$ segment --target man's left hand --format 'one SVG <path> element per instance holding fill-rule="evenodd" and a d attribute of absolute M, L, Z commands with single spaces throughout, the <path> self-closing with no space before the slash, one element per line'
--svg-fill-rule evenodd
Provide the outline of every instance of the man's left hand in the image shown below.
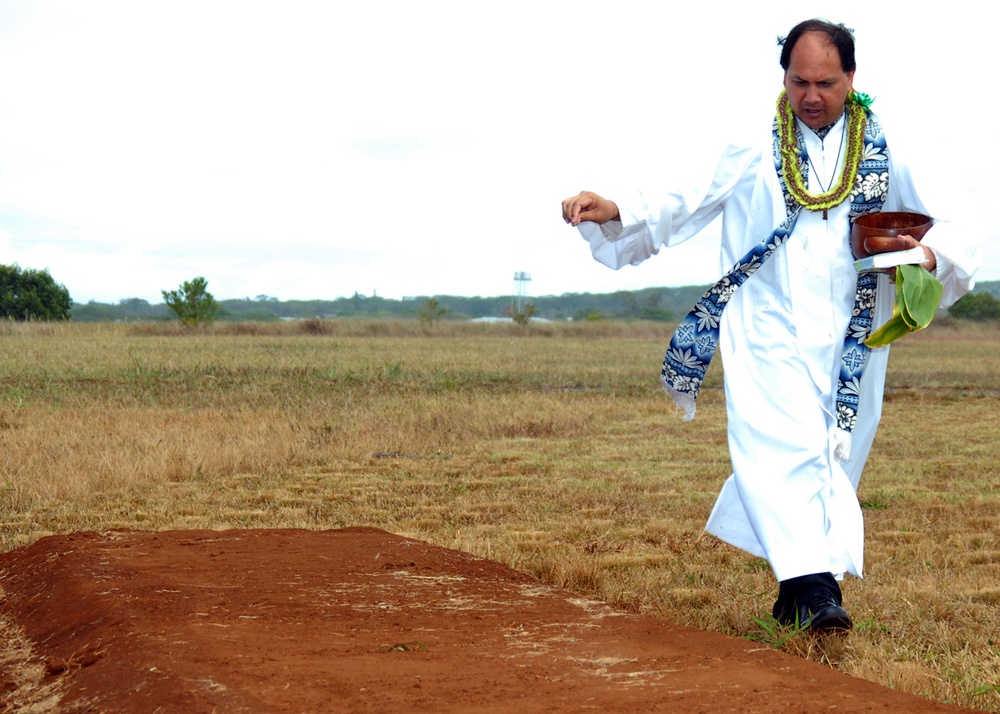
<path fill-rule="evenodd" d="M 905 250 L 913 248 L 919 245 L 924 250 L 926 261 L 920 265 L 932 273 L 936 268 L 936 255 L 932 249 L 924 245 L 909 235 L 903 235 L 899 237 L 906 240 Z"/>

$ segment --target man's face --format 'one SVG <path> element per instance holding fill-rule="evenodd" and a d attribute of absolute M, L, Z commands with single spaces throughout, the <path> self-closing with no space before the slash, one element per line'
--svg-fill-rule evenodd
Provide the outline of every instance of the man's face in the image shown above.
<path fill-rule="evenodd" d="M 844 72 L 837 49 L 825 34 L 817 32 L 807 32 L 801 36 L 792 49 L 789 60 L 789 66 L 784 77 L 784 85 L 795 115 L 810 128 L 819 129 L 835 122 L 843 112 L 846 98 L 852 89 L 854 72 Z"/>

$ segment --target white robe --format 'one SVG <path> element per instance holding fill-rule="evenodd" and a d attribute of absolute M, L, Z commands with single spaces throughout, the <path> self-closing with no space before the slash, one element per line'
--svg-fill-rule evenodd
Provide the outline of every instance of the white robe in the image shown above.
<path fill-rule="evenodd" d="M 814 573 L 863 574 L 863 521 L 856 490 L 879 422 L 889 347 L 872 350 L 864 374 L 857 422 L 853 433 L 850 461 L 843 463 L 834 458 L 836 443 L 836 392 L 844 337 L 853 308 L 857 275 L 850 248 L 849 201 L 829 211 L 827 221 L 821 212 L 802 211 L 790 239 L 734 294 L 721 320 L 719 353 L 723 361 L 728 418 L 728 438 L 734 474 L 725 482 L 705 529 L 721 539 L 769 561 L 778 580 Z M 727 147 L 708 185 L 656 195 L 609 196 L 619 207 L 622 222 L 579 225 L 597 260 L 615 269 L 639 262 L 695 235 L 721 213 L 723 218 L 720 270 L 724 273 L 757 243 L 768 237 L 787 215 L 769 140 L 757 147 Z M 922 242 L 934 249 L 937 259 L 936 277 L 944 284 L 943 308 L 972 288 L 976 256 L 958 242 L 952 226 L 937 223 Z M 800 124 L 810 157 L 809 190 L 816 194 L 828 189 L 843 167 L 845 121 L 843 117 L 823 140 Z M 885 211 L 913 210 L 940 218 L 919 199 L 907 167 L 898 159 L 889 133 L 890 179 Z M 876 327 L 891 316 L 895 287 L 881 275 L 875 315 Z"/>

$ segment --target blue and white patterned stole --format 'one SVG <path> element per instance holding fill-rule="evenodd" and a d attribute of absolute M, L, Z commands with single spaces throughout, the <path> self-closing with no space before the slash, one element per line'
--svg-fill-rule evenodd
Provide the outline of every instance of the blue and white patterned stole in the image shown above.
<path fill-rule="evenodd" d="M 718 344 L 721 316 L 732 295 L 791 235 L 802 207 L 790 196 L 782 176 L 778 130 L 776 120 L 773 129 L 773 159 L 784 195 L 787 217 L 767 239 L 758 244 L 734 265 L 718 283 L 708 290 L 678 326 L 667 348 L 661 372 L 661 382 L 678 406 L 685 410 L 684 420 L 691 420 L 695 417 L 697 396 Z M 877 280 L 877 274 L 863 273 L 858 276 L 855 305 L 845 341 L 837 398 L 838 442 L 836 457 L 849 460 L 851 430 L 856 422 L 861 378 L 869 350 L 864 341 L 871 330 Z M 865 149 L 851 197 L 851 216 L 880 211 L 888 192 L 888 152 L 884 135 L 874 114 L 869 113 L 865 129 Z M 808 159 L 803 138 L 799 135 L 800 167 L 804 180 L 808 183 Z"/>

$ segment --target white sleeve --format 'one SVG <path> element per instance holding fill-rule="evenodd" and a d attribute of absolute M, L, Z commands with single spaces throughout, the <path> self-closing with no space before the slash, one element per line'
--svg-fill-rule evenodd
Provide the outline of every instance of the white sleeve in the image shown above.
<path fill-rule="evenodd" d="M 981 246 L 978 242 L 962 240 L 962 231 L 958 226 L 944 221 L 937 221 L 932 229 L 921 242 L 927 245 L 935 254 L 937 264 L 934 274 L 944 287 L 940 307 L 945 308 L 949 307 L 961 297 L 972 290 L 975 285 L 974 276 L 981 264 Z"/>
<path fill-rule="evenodd" d="M 593 256 L 599 262 L 613 269 L 637 264 L 658 253 L 660 248 L 678 244 L 692 237 L 718 216 L 739 182 L 755 168 L 760 159 L 760 150 L 731 146 L 725 150 L 714 171 L 699 181 L 697 177 L 685 187 L 656 191 L 627 191 L 606 197 L 615 202 L 619 209 L 621 220 L 598 224 L 591 222 L 580 223 L 579 229 L 583 238 L 589 242 Z"/>

